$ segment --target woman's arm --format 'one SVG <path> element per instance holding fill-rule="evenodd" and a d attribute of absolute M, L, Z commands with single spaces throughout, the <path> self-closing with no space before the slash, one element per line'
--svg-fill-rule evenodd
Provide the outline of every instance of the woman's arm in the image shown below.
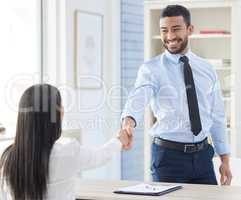
<path fill-rule="evenodd" d="M 91 148 L 83 146 L 79 146 L 79 169 L 81 170 L 85 170 L 90 169 L 101 166 L 105 164 L 109 161 L 111 160 L 115 153 L 119 152 L 121 149 L 123 145 L 127 145 L 129 142 L 129 138 L 128 134 L 124 131 L 121 131 L 117 137 L 110 140 L 99 148 Z"/>

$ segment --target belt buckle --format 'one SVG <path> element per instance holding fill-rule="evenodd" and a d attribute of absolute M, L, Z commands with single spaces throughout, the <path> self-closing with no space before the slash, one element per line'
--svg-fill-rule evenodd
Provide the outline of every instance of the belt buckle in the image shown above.
<path fill-rule="evenodd" d="M 188 144 L 184 145 L 184 152 L 187 153 L 191 153 L 196 152 L 196 150 L 195 146 L 196 148 L 195 144 Z"/>

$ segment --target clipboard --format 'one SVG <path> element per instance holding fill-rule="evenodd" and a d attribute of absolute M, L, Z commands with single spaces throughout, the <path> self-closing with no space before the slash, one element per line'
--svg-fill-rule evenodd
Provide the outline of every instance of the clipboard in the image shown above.
<path fill-rule="evenodd" d="M 168 193 L 173 192 L 177 190 L 181 189 L 184 187 L 181 185 L 154 185 L 146 184 L 142 183 L 144 184 L 140 184 L 132 186 L 120 188 L 118 190 L 114 191 L 114 193 L 119 194 L 139 195 L 155 196 L 159 196 L 164 195 Z"/>

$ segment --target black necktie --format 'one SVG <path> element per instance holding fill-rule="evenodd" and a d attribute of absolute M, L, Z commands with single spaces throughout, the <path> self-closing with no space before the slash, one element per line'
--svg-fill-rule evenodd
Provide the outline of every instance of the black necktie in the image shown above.
<path fill-rule="evenodd" d="M 191 66 L 190 68 L 188 57 L 184 56 L 180 58 L 180 61 L 184 63 L 184 80 L 185 82 L 187 99 L 189 111 L 189 117 L 191 125 L 191 130 L 196 137 L 202 129 L 202 128 L 199 111 L 198 103 L 197 98 L 193 76 Z"/>

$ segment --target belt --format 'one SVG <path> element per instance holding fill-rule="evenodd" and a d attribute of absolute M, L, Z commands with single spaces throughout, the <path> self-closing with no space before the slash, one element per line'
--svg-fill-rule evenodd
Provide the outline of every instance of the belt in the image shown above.
<path fill-rule="evenodd" d="M 167 140 L 162 139 L 157 137 L 156 136 L 153 140 L 153 143 L 159 146 L 160 146 L 164 147 L 181 151 L 187 153 L 192 153 L 200 151 L 207 148 L 209 144 L 208 141 L 208 140 L 206 137 L 203 141 L 196 143 L 185 143 L 175 142 Z"/>

